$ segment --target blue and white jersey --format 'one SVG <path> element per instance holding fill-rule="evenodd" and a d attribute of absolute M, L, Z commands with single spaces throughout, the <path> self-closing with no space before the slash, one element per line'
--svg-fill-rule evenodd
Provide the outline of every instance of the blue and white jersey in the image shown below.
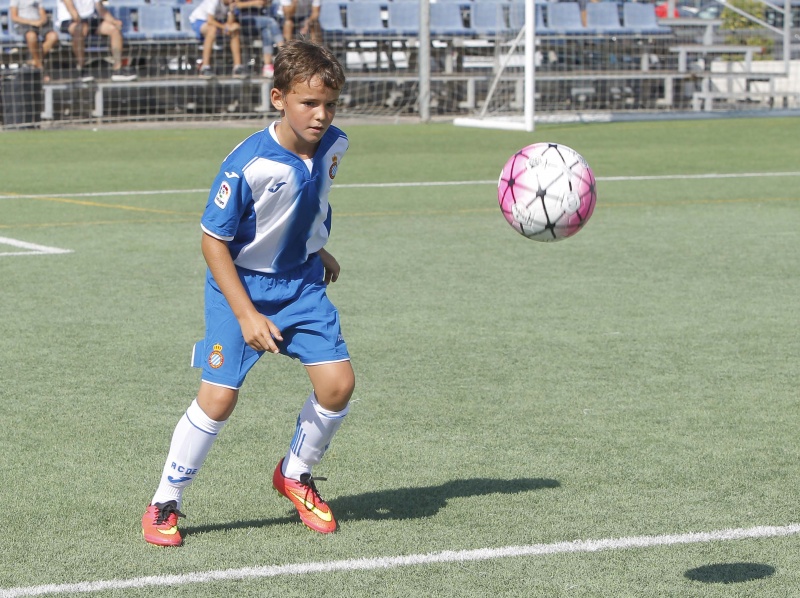
<path fill-rule="evenodd" d="M 328 195 L 341 160 L 349 145 L 346 135 L 333 125 L 326 131 L 312 160 L 305 161 L 279 144 L 274 136 L 274 122 L 269 128 L 252 135 L 239 144 L 226 158 L 213 184 L 201 223 L 203 231 L 220 240 L 227 241 L 235 264 L 240 267 L 266 273 L 277 273 L 297 267 L 326 244 L 331 228 L 331 212 Z"/>

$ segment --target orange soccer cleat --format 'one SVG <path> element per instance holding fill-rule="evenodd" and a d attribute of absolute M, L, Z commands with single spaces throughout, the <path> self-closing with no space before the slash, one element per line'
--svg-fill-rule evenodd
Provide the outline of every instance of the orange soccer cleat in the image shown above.
<path fill-rule="evenodd" d="M 184 516 L 177 508 L 177 501 L 167 501 L 169 502 L 152 504 L 148 506 L 142 518 L 142 529 L 145 540 L 149 543 L 160 546 L 181 546 L 183 539 L 177 527 L 178 517 Z"/>
<path fill-rule="evenodd" d="M 285 477 L 282 472 L 283 459 L 276 467 L 273 477 L 273 484 L 276 490 L 291 501 L 295 506 L 302 521 L 308 528 L 321 533 L 330 533 L 336 531 L 337 524 L 330 509 L 321 497 L 315 485 L 313 476 L 307 473 L 302 475 L 300 481 Z M 316 478 L 321 481 L 326 478 Z"/>

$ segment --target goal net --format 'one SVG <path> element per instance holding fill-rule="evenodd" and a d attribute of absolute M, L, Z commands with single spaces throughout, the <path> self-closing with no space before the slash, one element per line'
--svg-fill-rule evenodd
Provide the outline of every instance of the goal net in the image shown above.
<path fill-rule="evenodd" d="M 534 130 L 536 48 L 535 43 L 535 0 L 524 0 L 524 11 L 520 11 L 520 5 L 510 5 L 508 17 L 511 24 L 519 21 L 519 15 L 524 19 L 522 26 L 513 38 L 505 39 L 498 37 L 495 41 L 494 47 L 496 71 L 479 111 L 475 116 L 454 118 L 454 125 L 462 126 L 531 131 Z M 499 12 L 504 8 L 498 4 L 496 20 L 499 21 L 507 16 Z"/>

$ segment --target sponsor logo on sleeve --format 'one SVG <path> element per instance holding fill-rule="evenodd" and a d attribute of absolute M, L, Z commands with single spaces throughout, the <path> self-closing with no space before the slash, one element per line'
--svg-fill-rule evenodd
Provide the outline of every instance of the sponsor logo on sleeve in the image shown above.
<path fill-rule="evenodd" d="M 214 200 L 215 204 L 221 209 L 225 208 L 231 195 L 231 188 L 229 184 L 225 181 L 223 181 L 220 186 Z"/>

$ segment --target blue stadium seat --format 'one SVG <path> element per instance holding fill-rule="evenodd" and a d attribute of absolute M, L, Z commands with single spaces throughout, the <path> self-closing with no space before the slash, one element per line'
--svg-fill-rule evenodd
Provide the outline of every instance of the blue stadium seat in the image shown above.
<path fill-rule="evenodd" d="M 345 33 L 345 30 L 342 19 L 342 9 L 341 4 L 329 1 L 322 2 L 320 9 L 319 23 L 324 33 L 340 35 Z"/>
<path fill-rule="evenodd" d="M 505 3 L 501 2 L 492 2 L 483 0 L 475 3 L 471 6 L 471 28 L 475 34 L 493 36 L 497 35 L 508 34 L 511 30 L 507 22 L 505 14 L 506 8 Z"/>
<path fill-rule="evenodd" d="M 165 3 L 158 4 L 149 4 L 141 7 L 138 12 L 138 21 L 139 33 L 145 35 L 147 39 L 158 41 L 189 39 L 194 37 L 192 32 L 178 31 L 175 15 L 175 10 L 172 5 Z"/>
<path fill-rule="evenodd" d="M 660 26 L 657 21 L 655 13 L 655 6 L 652 4 L 645 4 L 639 3 L 627 2 L 623 4 L 623 26 L 631 33 L 646 35 L 662 35 L 671 33 L 671 28 Z"/>
<path fill-rule="evenodd" d="M 430 31 L 432 36 L 465 36 L 470 35 L 470 30 L 465 27 L 462 16 L 461 6 L 457 3 L 445 2 L 441 3 L 430 4 Z"/>
<path fill-rule="evenodd" d="M 395 0 L 388 5 L 388 28 L 395 33 L 399 35 L 414 36 L 419 34 L 419 21 L 420 9 L 418 0 Z"/>
<path fill-rule="evenodd" d="M 554 33 L 571 35 L 572 34 L 582 34 L 586 33 L 581 17 L 579 5 L 577 2 L 555 2 L 547 5 L 547 13 L 548 17 L 547 24 L 549 30 Z"/>
<path fill-rule="evenodd" d="M 620 34 L 625 33 L 625 29 L 621 26 L 619 16 L 619 9 L 616 2 L 598 2 L 594 3 L 589 3 L 586 8 L 587 23 L 586 27 L 594 33 L 603 34 Z"/>
<path fill-rule="evenodd" d="M 514 2 L 508 6 L 508 21 L 510 29 L 517 32 L 523 28 L 525 24 L 525 5 L 521 2 Z M 536 17 L 535 30 L 536 34 L 547 34 L 552 32 L 545 23 L 544 16 L 544 5 L 537 3 L 535 6 L 535 13 Z"/>
<path fill-rule="evenodd" d="M 346 28 L 345 29 L 346 33 L 357 35 L 376 36 L 386 34 L 387 30 L 383 23 L 382 11 L 382 7 L 380 3 L 372 1 L 353 0 L 347 4 Z"/>

